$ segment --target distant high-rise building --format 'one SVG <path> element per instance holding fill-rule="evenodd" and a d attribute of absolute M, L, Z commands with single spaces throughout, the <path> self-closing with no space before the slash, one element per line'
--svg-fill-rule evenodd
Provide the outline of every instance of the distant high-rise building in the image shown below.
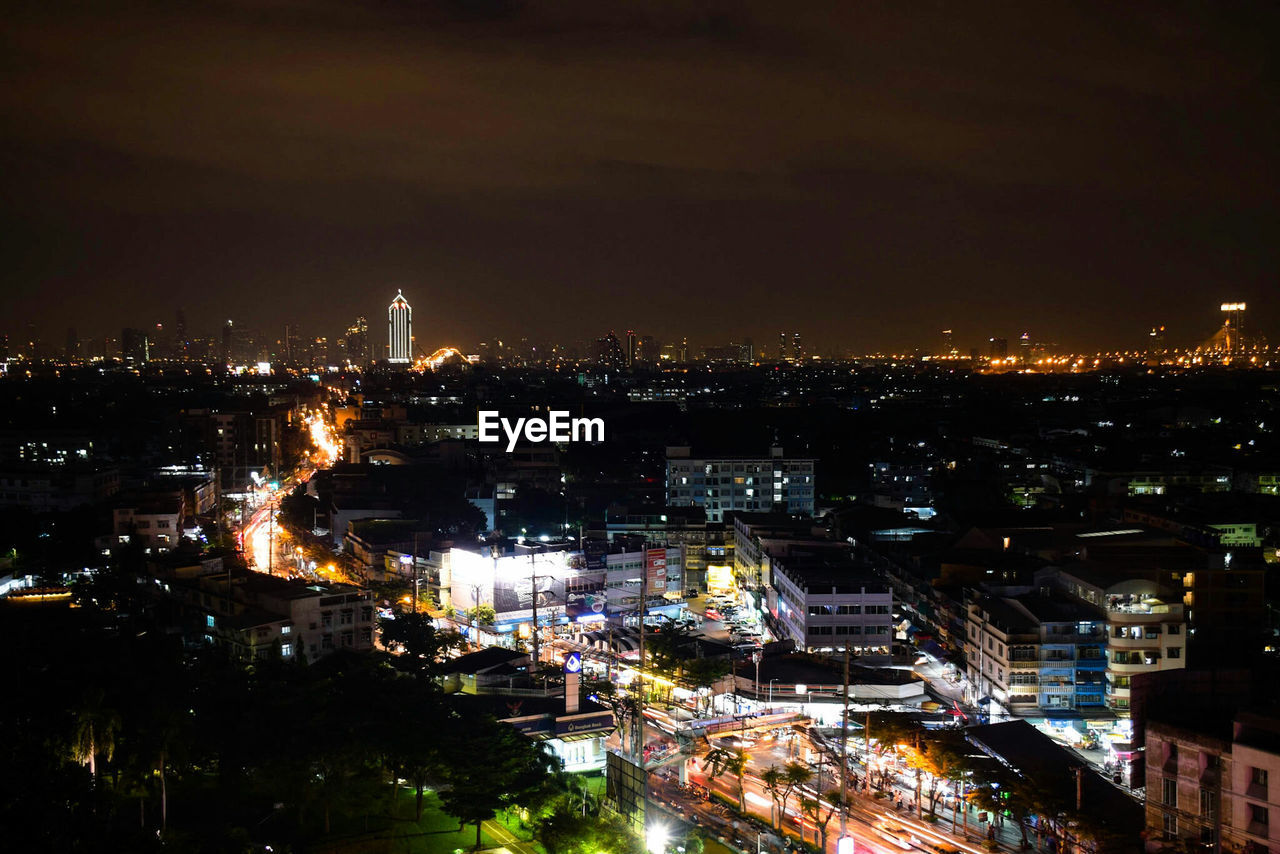
<path fill-rule="evenodd" d="M 146 331 L 134 328 L 123 328 L 121 338 L 121 356 L 124 361 L 139 364 L 147 362 L 149 358 L 149 343 Z"/>
<path fill-rule="evenodd" d="M 400 364 L 410 364 L 413 356 L 412 347 L 412 309 L 400 290 L 388 308 L 389 336 L 389 344 L 388 357 L 390 362 Z"/>
<path fill-rule="evenodd" d="M 79 358 L 81 349 L 79 340 L 76 331 L 74 327 L 69 327 L 67 330 L 65 353 L 66 360 L 73 360 Z"/>
<path fill-rule="evenodd" d="M 232 360 L 234 336 L 233 320 L 228 319 L 222 330 L 221 343 L 221 355 L 222 361 L 226 364 L 230 364 Z"/>
<path fill-rule="evenodd" d="M 989 350 L 988 354 L 990 359 L 1007 359 L 1008 351 L 1007 339 L 999 337 L 993 337 L 989 339 Z"/>
<path fill-rule="evenodd" d="M 328 341 L 327 337 L 322 336 L 314 339 L 311 343 L 309 357 L 312 368 L 322 368 L 330 363 Z"/>
<path fill-rule="evenodd" d="M 35 361 L 40 361 L 45 356 L 43 342 L 37 333 L 34 324 L 28 324 L 25 346 L 25 356 L 28 360 Z"/>
<path fill-rule="evenodd" d="M 366 318 L 362 316 L 357 318 L 355 322 L 347 329 L 346 338 L 346 350 L 348 360 L 357 365 L 367 363 L 369 359 L 368 327 Z"/>
<path fill-rule="evenodd" d="M 779 331 L 777 358 L 778 362 L 785 362 L 787 359 L 787 341 L 785 331 Z"/>
<path fill-rule="evenodd" d="M 619 370 L 626 366 L 626 356 L 615 333 L 611 332 L 606 336 L 596 340 L 595 347 L 595 360 L 604 367 Z"/>
<path fill-rule="evenodd" d="M 943 339 L 943 346 L 942 355 L 951 356 L 955 356 L 958 352 L 954 345 L 953 329 L 946 329 L 942 331 Z"/>
<path fill-rule="evenodd" d="M 1162 324 L 1158 326 L 1153 326 L 1150 333 L 1149 350 L 1156 352 L 1163 352 L 1165 349 L 1165 328 Z"/>
<path fill-rule="evenodd" d="M 180 359 L 184 359 L 188 358 L 191 344 L 186 324 L 185 312 L 181 309 L 177 309 L 175 319 L 174 355 Z"/>
<path fill-rule="evenodd" d="M 630 368 L 634 366 L 637 360 L 639 341 L 638 337 L 634 331 L 628 330 L 626 334 L 626 348 L 625 352 L 626 360 L 626 366 Z"/>
<path fill-rule="evenodd" d="M 682 338 L 678 356 L 678 358 L 681 363 L 688 363 L 688 343 L 687 338 Z"/>
<path fill-rule="evenodd" d="M 1025 332 L 1020 336 L 1019 343 L 1019 357 L 1021 362 L 1025 364 L 1032 361 L 1032 341 L 1029 332 Z"/>
<path fill-rule="evenodd" d="M 638 360 L 647 363 L 657 363 L 659 359 L 659 346 L 655 338 L 652 336 L 645 335 L 640 338 L 638 353 Z"/>
<path fill-rule="evenodd" d="M 796 362 L 803 362 L 805 358 L 805 352 L 801 340 L 801 336 L 799 332 L 795 332 L 793 335 L 793 357 Z"/>
<path fill-rule="evenodd" d="M 163 359 L 172 357 L 173 347 L 171 335 L 166 331 L 161 323 L 157 323 L 147 336 L 148 359 Z"/>
<path fill-rule="evenodd" d="M 302 356 L 302 343 L 299 328 L 297 324 L 286 324 L 285 329 L 285 335 L 283 345 L 283 355 L 286 361 L 294 363 L 303 361 Z"/>
<path fill-rule="evenodd" d="M 1205 349 L 1228 355 L 1244 351 L 1248 347 L 1243 332 L 1243 320 L 1247 305 L 1243 302 L 1221 303 L 1221 309 L 1224 319 L 1222 327 L 1203 345 Z"/>

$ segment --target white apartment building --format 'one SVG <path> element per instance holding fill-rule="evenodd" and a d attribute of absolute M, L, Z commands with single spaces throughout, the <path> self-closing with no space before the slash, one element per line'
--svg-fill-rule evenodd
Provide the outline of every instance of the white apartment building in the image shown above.
<path fill-rule="evenodd" d="M 799 554 L 773 561 L 772 585 L 768 597 L 768 610 L 798 648 L 813 651 L 850 649 L 868 663 L 889 660 L 892 644 L 893 598 L 890 586 L 852 560 Z"/>
<path fill-rule="evenodd" d="M 784 456 L 782 448 L 773 448 L 769 457 L 692 457 L 688 446 L 667 448 L 666 498 L 670 506 L 695 506 L 703 508 L 708 522 L 721 522 L 728 511 L 761 512 L 775 510 L 812 516 L 814 510 L 815 480 L 814 476 L 815 460 L 808 458 L 789 458 Z"/>
<path fill-rule="evenodd" d="M 1132 679 L 1140 674 L 1184 668 L 1187 628 L 1185 608 L 1177 595 L 1161 589 L 1155 582 L 1143 579 L 1123 579 L 1085 563 L 1058 569 L 1048 569 L 1037 574 L 1038 583 L 1045 584 L 1051 581 L 1070 596 L 1099 610 L 1106 618 L 1107 662 L 1105 674 L 1105 705 L 1120 718 L 1129 718 L 1130 712 Z"/>

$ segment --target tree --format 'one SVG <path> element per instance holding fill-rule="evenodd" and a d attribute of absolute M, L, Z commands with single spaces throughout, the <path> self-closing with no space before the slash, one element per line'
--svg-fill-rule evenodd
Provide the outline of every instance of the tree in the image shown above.
<path fill-rule="evenodd" d="M 116 741 L 121 725 L 120 715 L 106 704 L 104 691 L 96 689 L 87 694 L 75 714 L 75 728 L 72 741 L 72 751 L 74 760 L 87 764 L 92 778 L 97 781 L 97 756 L 101 755 L 109 763 L 114 756 Z"/>
<path fill-rule="evenodd" d="M 448 749 L 447 787 L 440 789 L 439 796 L 446 811 L 460 820 L 460 827 L 468 823 L 476 824 L 476 846 L 480 846 L 481 825 L 502 809 L 529 799 L 546 785 L 548 776 L 556 766 L 556 761 L 542 746 L 530 741 L 511 727 L 488 718 L 459 729 Z"/>
<path fill-rule="evenodd" d="M 704 759 L 704 769 L 708 770 L 710 777 L 714 779 L 725 773 L 731 773 L 736 778 L 740 813 L 746 814 L 744 778 L 749 759 L 743 751 L 730 751 L 724 748 L 717 747 L 710 751 Z"/>
<path fill-rule="evenodd" d="M 482 625 L 491 625 L 496 622 L 497 613 L 494 607 L 491 603 L 480 603 L 471 610 L 471 618 L 476 622 Z"/>
<path fill-rule="evenodd" d="M 401 613 L 395 617 L 380 619 L 381 638 L 383 645 L 394 653 L 393 664 L 400 670 L 420 676 L 428 677 L 436 675 L 447 654 L 463 645 L 463 640 L 457 632 L 437 630 L 431 615 L 424 613 Z"/>
<path fill-rule="evenodd" d="M 837 811 L 847 807 L 853 802 L 849 797 L 842 798 L 840 789 L 833 789 L 826 792 L 824 796 L 827 806 L 825 812 L 822 807 L 822 802 L 802 799 L 802 809 L 805 802 L 811 805 L 806 813 L 815 823 L 820 840 L 820 849 L 825 852 L 828 848 L 828 828 L 831 820 Z"/>
<path fill-rule="evenodd" d="M 535 825 L 535 836 L 547 851 L 557 854 L 597 854 L 602 851 L 614 854 L 643 854 L 644 849 L 643 840 L 636 834 L 625 820 L 618 816 L 582 815 L 567 798 L 560 798 L 548 815 L 538 820 Z"/>
<path fill-rule="evenodd" d="M 796 762 L 788 762 L 783 769 L 785 785 L 782 796 L 782 809 L 785 816 L 789 799 L 795 793 L 797 789 L 811 781 L 814 775 L 812 770 L 807 764 Z"/>
<path fill-rule="evenodd" d="M 721 658 L 695 658 L 685 662 L 683 666 L 683 680 L 696 689 L 712 688 L 731 672 L 731 666 L 728 660 Z M 712 695 L 707 693 L 707 702 L 709 703 Z"/>
<path fill-rule="evenodd" d="M 928 782 L 927 797 L 930 814 L 936 816 L 938 803 L 942 793 L 941 784 L 945 781 L 959 780 L 969 769 L 963 738 L 949 730 L 934 734 L 917 748 L 903 746 L 908 765 L 916 771 L 918 780 L 917 793 L 918 803 L 920 798 L 919 780 L 922 776 Z"/>
<path fill-rule="evenodd" d="M 774 807 L 771 824 L 774 829 L 779 829 L 781 825 L 781 806 L 782 796 L 786 786 L 786 776 L 784 771 L 775 766 L 771 766 L 761 773 L 760 777 L 763 787 L 773 801 Z"/>

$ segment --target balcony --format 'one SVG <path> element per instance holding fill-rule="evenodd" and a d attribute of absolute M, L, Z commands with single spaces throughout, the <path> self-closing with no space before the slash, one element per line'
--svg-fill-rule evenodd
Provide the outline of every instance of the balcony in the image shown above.
<path fill-rule="evenodd" d="M 1140 638 L 1125 637 L 1113 637 L 1109 639 L 1109 646 L 1118 649 L 1140 649 L 1145 647 L 1149 647 L 1154 643 L 1159 643 L 1160 635 L 1153 638 L 1139 637 Z"/>
<path fill-rule="evenodd" d="M 1126 663 L 1112 662 L 1107 668 L 1109 671 L 1118 675 L 1128 675 L 1147 672 L 1157 669 L 1159 665 L 1159 658 L 1149 662 L 1145 660 L 1135 663 Z"/>

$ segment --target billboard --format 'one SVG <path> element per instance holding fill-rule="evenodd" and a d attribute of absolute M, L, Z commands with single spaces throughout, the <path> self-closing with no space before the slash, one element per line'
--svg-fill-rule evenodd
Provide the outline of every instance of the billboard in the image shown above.
<path fill-rule="evenodd" d="M 569 554 L 563 551 L 513 555 L 492 556 L 455 548 L 450 551 L 451 593 L 455 608 L 465 611 L 479 604 L 491 603 L 501 620 L 520 620 L 530 617 L 535 601 L 538 608 L 558 608 L 566 606 L 565 581 L 574 572 L 569 567 Z"/>
<path fill-rule="evenodd" d="M 661 593 L 666 591 L 667 585 L 667 550 L 663 548 L 646 550 L 646 583 L 649 593 Z"/>
<path fill-rule="evenodd" d="M 607 597 L 604 591 L 597 592 L 572 592 L 567 594 L 566 613 L 571 620 L 578 620 L 596 618 L 604 618 L 608 614 L 607 603 Z"/>

